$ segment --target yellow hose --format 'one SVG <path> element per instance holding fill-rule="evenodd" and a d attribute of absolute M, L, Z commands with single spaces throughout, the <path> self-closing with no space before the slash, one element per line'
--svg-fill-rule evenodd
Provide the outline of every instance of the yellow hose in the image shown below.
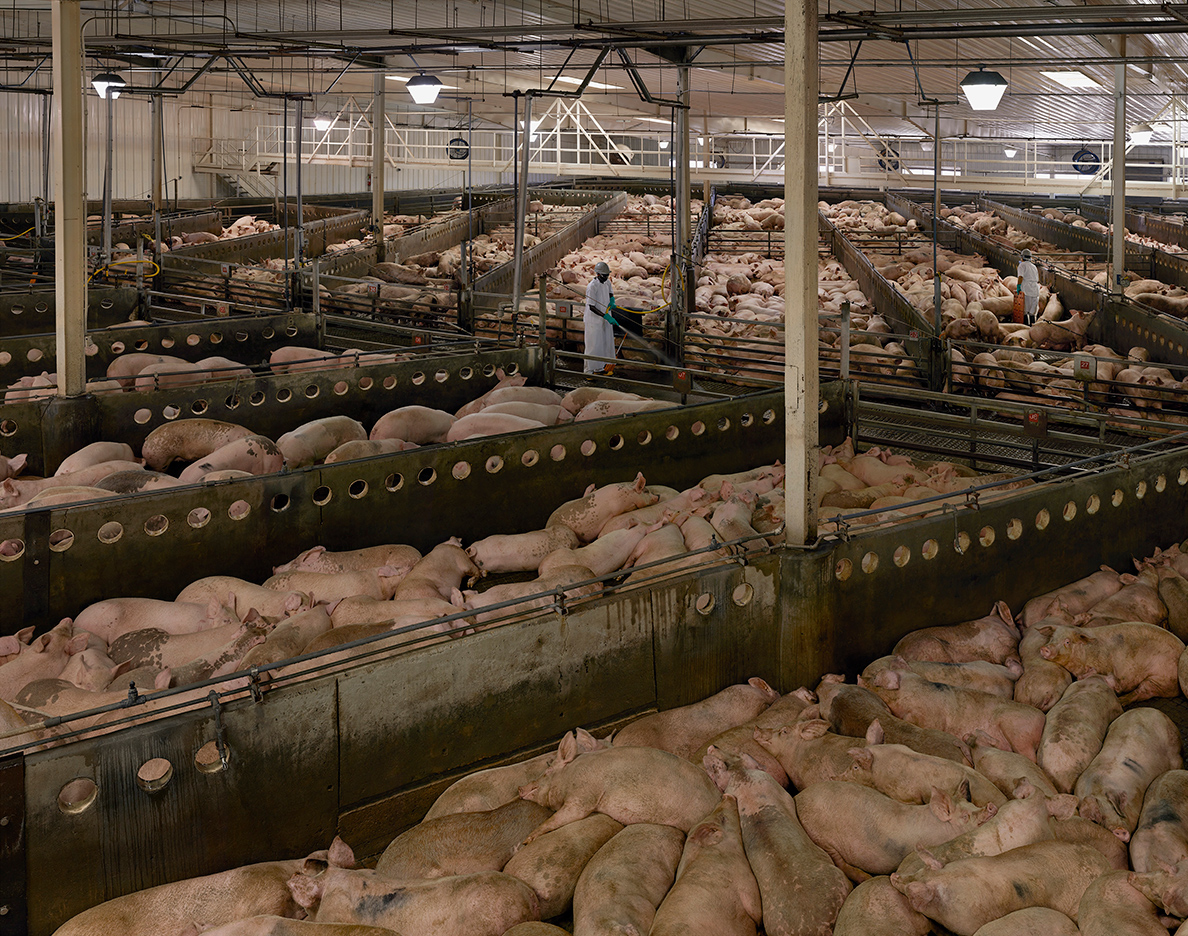
<path fill-rule="evenodd" d="M 97 269 L 88 277 L 87 284 L 97 275 L 113 267 L 128 265 L 135 265 L 145 263 L 152 265 L 155 271 L 150 275 L 154 276 L 160 273 L 160 267 L 152 260 L 146 259 L 130 259 L 113 261 L 107 265 Z"/>

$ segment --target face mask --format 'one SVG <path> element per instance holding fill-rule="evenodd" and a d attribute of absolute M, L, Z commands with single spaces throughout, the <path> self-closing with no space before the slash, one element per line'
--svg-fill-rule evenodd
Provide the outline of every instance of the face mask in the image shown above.
<path fill-rule="evenodd" d="M 608 278 L 608 274 L 599 273 L 597 276 L 599 282 L 605 283 Z"/>

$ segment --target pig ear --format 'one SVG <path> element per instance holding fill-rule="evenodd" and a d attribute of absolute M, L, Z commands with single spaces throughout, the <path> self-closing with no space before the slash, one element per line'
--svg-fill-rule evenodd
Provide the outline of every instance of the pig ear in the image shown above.
<path fill-rule="evenodd" d="M 752 770 L 762 769 L 761 765 L 749 754 L 743 751 L 739 756 L 740 762 L 744 768 Z"/>
<path fill-rule="evenodd" d="M 27 460 L 27 453 L 21 453 L 9 459 L 9 468 L 14 475 L 19 473 L 26 466 Z"/>
<path fill-rule="evenodd" d="M 753 677 L 748 680 L 748 684 L 765 695 L 773 697 L 773 699 L 778 696 L 766 681 L 759 677 Z"/>
<path fill-rule="evenodd" d="M 15 637 L 21 643 L 27 645 L 32 639 L 35 629 L 34 627 L 30 626 L 17 631 Z"/>
<path fill-rule="evenodd" d="M 995 603 L 994 609 L 1000 618 L 1014 634 L 1019 634 L 1014 621 L 1014 617 L 1008 605 L 1003 601 L 999 601 Z"/>
<path fill-rule="evenodd" d="M 918 881 L 913 881 L 907 885 L 905 893 L 909 903 L 917 912 L 921 912 L 929 907 L 935 899 L 935 885 Z"/>
<path fill-rule="evenodd" d="M 241 623 L 248 624 L 252 624 L 263 619 L 256 608 L 252 607 L 246 613 Z"/>
<path fill-rule="evenodd" d="M 638 493 L 643 491 L 646 486 L 646 481 L 642 472 L 638 472 L 633 487 L 634 491 Z"/>
<path fill-rule="evenodd" d="M 333 841 L 328 851 L 328 858 L 330 866 L 348 869 L 353 869 L 357 863 L 352 849 L 337 835 Z"/>
<path fill-rule="evenodd" d="M 934 814 L 940 821 L 945 822 L 949 821 L 954 815 L 954 804 L 952 798 L 944 791 L 934 787 L 931 788 L 931 797 L 929 803 L 931 809 Z"/>
<path fill-rule="evenodd" d="M 799 723 L 799 733 L 802 738 L 806 740 L 811 740 L 820 738 L 828 733 L 830 726 L 828 722 L 822 719 L 811 719 Z"/>
<path fill-rule="evenodd" d="M 574 730 L 575 741 L 579 750 L 583 752 L 589 752 L 597 749 L 598 745 L 597 740 L 589 732 L 584 729 L 579 727 Z"/>
<path fill-rule="evenodd" d="M 212 620 L 215 620 L 222 616 L 222 610 L 223 606 L 217 598 L 213 597 L 208 601 L 207 610 L 207 617 Z"/>
<path fill-rule="evenodd" d="M 820 708 L 819 704 L 815 703 L 803 709 L 797 721 L 809 721 L 816 720 L 821 718 Z"/>
<path fill-rule="evenodd" d="M 1076 814 L 1079 803 L 1078 798 L 1072 794 L 1060 794 L 1056 796 L 1047 798 L 1047 808 L 1049 816 L 1059 820 L 1071 818 Z"/>
<path fill-rule="evenodd" d="M 1038 633 L 1046 637 L 1051 637 L 1055 630 L 1055 625 L 1044 625 L 1034 628 Z"/>
<path fill-rule="evenodd" d="M 23 647 L 23 645 L 17 636 L 11 635 L 0 637 L 0 655 L 10 655 L 19 653 Z"/>
<path fill-rule="evenodd" d="M 313 877 L 300 873 L 296 873 L 288 880 L 287 884 L 295 902 L 300 906 L 308 910 L 314 909 L 320 901 L 322 890 L 322 882 L 319 878 Z"/>
<path fill-rule="evenodd" d="M 1035 794 L 1037 789 L 1028 778 L 1024 777 L 1019 779 L 1015 787 L 1013 788 L 1012 795 L 1014 799 L 1026 799 Z"/>
<path fill-rule="evenodd" d="M 753 732 L 752 738 L 758 743 L 770 742 L 773 736 L 771 730 L 761 727 L 756 727 Z"/>
<path fill-rule="evenodd" d="M 817 700 L 816 694 L 807 688 L 802 686 L 790 693 L 803 701 L 811 704 L 815 703 Z"/>
<path fill-rule="evenodd" d="M 566 733 L 562 739 L 558 747 L 557 755 L 554 761 L 553 766 L 558 769 L 562 767 L 575 759 L 579 752 L 576 737 L 572 731 Z"/>
<path fill-rule="evenodd" d="M 899 689 L 901 680 L 899 672 L 894 670 L 884 670 L 876 675 L 873 684 L 878 687 L 893 690 Z"/>
<path fill-rule="evenodd" d="M 118 664 L 112 669 L 111 674 L 113 681 L 120 676 L 134 669 L 131 659 Z"/>
<path fill-rule="evenodd" d="M 854 765 L 865 771 L 871 770 L 873 763 L 873 754 L 867 748 L 851 748 L 846 753 L 853 758 Z"/>
<path fill-rule="evenodd" d="M 1119 576 L 1119 580 L 1125 584 L 1132 584 L 1137 580 L 1136 576 L 1128 573 L 1125 573 Z"/>
<path fill-rule="evenodd" d="M 930 869 L 934 871 L 938 871 L 943 869 L 944 865 L 935 855 L 926 848 L 917 848 L 916 853 L 923 863 Z"/>
<path fill-rule="evenodd" d="M 821 684 L 844 684 L 845 680 L 844 675 L 831 673 L 821 676 Z"/>
<path fill-rule="evenodd" d="M 589 496 L 596 488 L 595 484 L 591 483 L 585 490 L 583 496 Z"/>
<path fill-rule="evenodd" d="M 875 745 L 884 743 L 885 737 L 885 732 L 880 720 L 875 718 L 868 727 L 865 737 L 868 745 Z"/>
<path fill-rule="evenodd" d="M 169 688 L 172 680 L 172 669 L 169 667 L 164 667 L 157 675 L 154 680 L 154 689 L 161 690 Z"/>
<path fill-rule="evenodd" d="M 960 783 L 955 792 L 958 799 L 968 802 L 972 802 L 972 800 L 969 779 L 966 776 Z"/>
<path fill-rule="evenodd" d="M 720 792 L 725 792 L 729 782 L 729 775 L 727 767 L 718 750 L 711 745 L 707 752 L 703 757 L 702 766 Z"/>
<path fill-rule="evenodd" d="M 1016 678 L 1020 677 L 1024 671 L 1021 661 L 1012 657 L 1008 659 L 1004 664 L 1012 676 Z"/>

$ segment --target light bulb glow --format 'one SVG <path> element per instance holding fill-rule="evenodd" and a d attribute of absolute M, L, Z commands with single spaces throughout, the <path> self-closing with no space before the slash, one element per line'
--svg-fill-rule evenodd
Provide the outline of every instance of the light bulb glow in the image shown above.
<path fill-rule="evenodd" d="M 1008 85 L 1007 81 L 996 71 L 986 71 L 983 66 L 976 72 L 971 72 L 960 82 L 960 86 L 968 101 L 972 110 L 996 110 Z"/>
<path fill-rule="evenodd" d="M 416 104 L 426 105 L 434 103 L 442 87 L 442 82 L 434 76 L 420 74 L 409 79 L 406 83 L 406 87 Z"/>
<path fill-rule="evenodd" d="M 92 80 L 92 85 L 99 96 L 104 99 L 110 96 L 112 100 L 118 98 L 120 92 L 126 85 L 126 81 L 118 74 L 111 72 L 104 72 L 95 76 Z"/>
<path fill-rule="evenodd" d="M 1004 152 L 1007 158 L 1013 158 L 1017 155 L 1018 149 L 1011 147 L 1004 148 Z"/>
<path fill-rule="evenodd" d="M 312 121 L 314 128 L 320 132 L 325 132 L 333 125 L 334 119 L 326 115 L 319 114 L 314 117 Z"/>
<path fill-rule="evenodd" d="M 1154 130 L 1148 123 L 1141 122 L 1130 128 L 1130 135 L 1133 143 L 1140 146 L 1149 144 L 1154 134 Z"/>

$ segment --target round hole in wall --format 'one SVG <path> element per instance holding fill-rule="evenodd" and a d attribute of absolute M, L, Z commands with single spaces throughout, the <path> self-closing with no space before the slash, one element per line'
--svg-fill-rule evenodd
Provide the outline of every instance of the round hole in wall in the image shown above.
<path fill-rule="evenodd" d="M 200 415 L 206 412 L 208 408 L 208 401 L 204 399 L 200 399 L 194 401 L 191 405 L 191 411 L 196 415 Z"/>
<path fill-rule="evenodd" d="M 770 425 L 775 421 L 776 415 L 775 411 L 772 409 L 768 409 L 763 412 L 762 417 L 761 417 L 764 423 Z"/>
<path fill-rule="evenodd" d="M 10 562 L 19 559 L 25 552 L 25 543 L 22 539 L 16 538 L 0 541 L 0 561 Z"/>
<path fill-rule="evenodd" d="M 463 366 L 458 373 L 462 380 L 470 380 L 474 375 L 474 371 L 472 367 L 468 366 Z"/>
<path fill-rule="evenodd" d="M 1180 486 L 1188 485 L 1188 467 L 1182 467 L 1179 471 L 1177 477 L 1177 481 Z"/>
<path fill-rule="evenodd" d="M 1006 529 L 1008 539 L 1012 540 L 1017 540 L 1021 537 L 1023 530 L 1023 524 L 1021 520 L 1016 517 L 1008 521 Z"/>
<path fill-rule="evenodd" d="M 11 353 L 7 351 L 0 351 L 0 366 L 4 366 L 11 363 L 12 357 Z"/>
<path fill-rule="evenodd" d="M 550 450 L 550 458 L 555 462 L 559 462 L 565 459 L 567 452 L 566 447 L 562 444 L 555 444 Z"/>
<path fill-rule="evenodd" d="M 84 355 L 88 357 L 94 356 L 98 354 L 99 350 L 98 346 L 95 344 L 88 338 L 85 342 L 84 349 Z M 3 353 L 0 353 L 0 359 L 3 359 Z M 144 343 L 147 348 L 147 342 Z"/>
<path fill-rule="evenodd" d="M 704 423 L 699 420 L 694 422 L 690 428 L 690 430 L 694 436 L 700 436 L 704 434 L 706 428 Z"/>
<path fill-rule="evenodd" d="M 739 583 L 733 590 L 731 597 L 733 602 L 740 607 L 746 606 L 753 599 L 754 593 L 754 588 L 748 583 Z"/>
<path fill-rule="evenodd" d="M 167 420 L 175 420 L 181 413 L 180 407 L 171 404 L 166 406 L 162 410 L 162 416 Z"/>
<path fill-rule="evenodd" d="M 954 551 L 960 555 L 964 555 L 968 550 L 972 541 L 968 533 L 964 531 L 960 531 L 957 535 L 954 542 Z"/>
<path fill-rule="evenodd" d="M 100 301 L 100 306 L 106 310 L 108 310 L 114 307 L 114 302 L 111 298 L 106 298 Z"/>
<path fill-rule="evenodd" d="M 984 547 L 990 547 L 995 541 L 996 537 L 996 533 L 993 527 L 987 525 L 980 529 L 979 534 L 979 543 Z"/>
<path fill-rule="evenodd" d="M 297 336 L 298 331 L 298 327 L 292 324 L 290 324 L 285 327 L 285 332 L 286 336 L 291 337 Z"/>
<path fill-rule="evenodd" d="M 155 793 L 165 788 L 173 777 L 173 766 L 167 758 L 152 758 L 144 763 L 139 769 L 136 776 L 138 786 L 147 793 Z"/>
<path fill-rule="evenodd" d="M 272 511 L 277 513 L 282 512 L 288 508 L 290 504 L 290 500 L 289 496 L 283 493 L 278 493 L 271 498 L 270 507 Z"/>
<path fill-rule="evenodd" d="M 487 472 L 492 474 L 497 473 L 504 467 L 504 461 L 499 455 L 493 455 L 486 460 L 485 469 Z"/>
<path fill-rule="evenodd" d="M 638 434 L 637 441 L 639 445 L 648 445 L 652 440 L 652 436 L 649 430 L 643 430 Z"/>
<path fill-rule="evenodd" d="M 1154 487 L 1157 493 L 1162 493 L 1166 489 L 1167 483 L 1167 479 L 1165 475 L 1161 474 L 1157 476 Z"/>
<path fill-rule="evenodd" d="M 135 422 L 140 425 L 144 425 L 148 423 L 152 416 L 151 410 L 147 408 L 140 408 L 135 411 L 133 418 Z"/>
<path fill-rule="evenodd" d="M 342 396 L 348 392 L 349 387 L 346 381 L 337 381 L 333 387 L 333 392 L 335 395 Z"/>
<path fill-rule="evenodd" d="M 504 368 L 506 375 L 512 377 L 517 376 L 520 371 L 518 362 L 513 362 Z"/>
<path fill-rule="evenodd" d="M 228 515 L 231 520 L 238 521 L 245 519 L 251 512 L 251 506 L 247 501 L 240 499 L 232 503 L 228 509 Z"/>
<path fill-rule="evenodd" d="M 309 384 L 304 390 L 304 394 L 307 399 L 314 399 L 318 397 L 320 393 L 320 388 L 314 384 Z"/>
<path fill-rule="evenodd" d="M 23 314 L 24 310 L 24 306 L 15 304 L 10 307 L 10 313 L 14 315 L 19 315 Z"/>
<path fill-rule="evenodd" d="M 707 615 L 711 613 L 715 606 L 715 599 L 713 595 L 709 593 L 703 593 L 695 599 L 694 606 L 698 613 L 703 615 Z"/>
<path fill-rule="evenodd" d="M 200 335 L 191 333 L 186 338 L 186 343 L 191 347 L 196 347 L 201 343 L 202 339 Z"/>
<path fill-rule="evenodd" d="M 10 437 L 15 434 L 18 428 L 18 424 L 14 420 L 8 419 L 0 420 L 0 436 Z"/>
<path fill-rule="evenodd" d="M 860 565 L 863 571 L 868 574 L 872 573 L 877 570 L 879 563 L 879 559 L 878 555 L 872 552 L 867 552 L 862 558 Z"/>
<path fill-rule="evenodd" d="M 209 339 L 212 344 L 219 344 L 223 341 L 223 337 L 222 333 L 215 332 L 210 335 Z"/>
<path fill-rule="evenodd" d="M 144 526 L 144 532 L 149 536 L 158 536 L 163 534 L 168 529 L 169 523 L 168 518 L 161 514 L 150 517 L 146 520 Z"/>
<path fill-rule="evenodd" d="M 841 581 L 846 581 L 851 577 L 853 569 L 853 565 L 851 560 L 847 558 L 837 562 L 835 566 L 835 577 Z"/>
<path fill-rule="evenodd" d="M 32 348 L 28 350 L 26 356 L 29 362 L 38 362 L 42 360 L 44 356 L 43 350 L 39 348 Z"/>
<path fill-rule="evenodd" d="M 99 541 L 105 544 L 112 544 L 118 541 L 122 536 L 124 531 L 122 524 L 117 521 L 109 521 L 101 526 L 97 532 L 97 537 Z"/>
<path fill-rule="evenodd" d="M 417 477 L 418 483 L 424 486 L 432 485 L 436 481 L 437 477 L 435 469 L 429 465 L 420 470 Z"/>
<path fill-rule="evenodd" d="M 729 430 L 731 423 L 728 417 L 722 416 L 717 422 L 717 429 L 720 431 L 724 431 Z"/>
<path fill-rule="evenodd" d="M 199 507 L 191 510 L 187 517 L 187 521 L 188 525 L 195 529 L 200 529 L 209 523 L 211 517 L 211 513 L 207 508 Z"/>
<path fill-rule="evenodd" d="M 1041 531 L 1047 528 L 1050 522 L 1050 513 L 1047 508 L 1042 508 L 1037 514 L 1035 520 L 1036 529 Z"/>
<path fill-rule="evenodd" d="M 1136 498 L 1140 499 L 1140 500 L 1144 498 L 1148 487 L 1146 480 L 1140 480 L 1135 487 L 1135 492 Z"/>
<path fill-rule="evenodd" d="M 114 341 L 110 346 L 111 353 L 117 355 L 122 354 L 126 348 L 125 344 L 121 341 Z"/>
<path fill-rule="evenodd" d="M 1088 514 L 1093 515 L 1097 513 L 1100 509 L 1101 501 L 1099 495 L 1093 494 L 1088 499 L 1086 503 L 1086 510 Z"/>
<path fill-rule="evenodd" d="M 496 369 L 493 364 L 486 364 L 482 369 L 482 373 L 484 377 L 490 377 L 495 375 Z"/>
<path fill-rule="evenodd" d="M 72 815 L 80 814 L 87 810 L 96 800 L 99 789 L 93 779 L 87 778 L 76 778 L 63 785 L 58 794 L 57 803 L 60 810 L 64 813 Z"/>
<path fill-rule="evenodd" d="M 49 308 L 48 304 L 43 302 L 39 302 L 34 305 L 34 311 L 43 314 L 47 312 Z"/>
<path fill-rule="evenodd" d="M 580 450 L 583 455 L 588 457 L 594 454 L 597 449 L 597 444 L 592 440 L 588 439 L 583 441 L 580 447 Z"/>
<path fill-rule="evenodd" d="M 402 474 L 398 473 L 392 473 L 387 476 L 385 480 L 385 489 L 390 492 L 394 492 L 400 490 L 404 485 L 404 479 Z"/>
<path fill-rule="evenodd" d="M 608 444 L 611 449 L 616 451 L 621 449 L 624 445 L 624 441 L 622 436 L 618 434 L 613 434 L 608 441 Z"/>
<path fill-rule="evenodd" d="M 1063 519 L 1066 521 L 1071 521 L 1076 517 L 1077 511 L 1077 506 L 1074 502 L 1070 501 L 1064 505 L 1062 512 Z"/>
<path fill-rule="evenodd" d="M 392 375 L 388 375 L 382 379 L 382 387 L 386 390 L 393 390 L 397 385 L 398 381 L 396 376 Z"/>
<path fill-rule="evenodd" d="M 893 561 L 896 566 L 901 568 L 905 566 L 910 562 L 911 556 L 911 549 L 905 545 L 900 545 L 895 550 L 893 554 Z"/>
<path fill-rule="evenodd" d="M 369 485 L 364 479 L 357 479 L 352 481 L 348 488 L 348 495 L 354 499 L 359 499 L 365 497 L 369 490 Z"/>
<path fill-rule="evenodd" d="M 241 398 L 236 394 L 227 397 L 224 401 L 224 405 L 226 409 L 231 410 L 237 409 L 241 403 Z"/>
<path fill-rule="evenodd" d="M 287 388 L 281 388 L 276 395 L 276 400 L 281 403 L 286 403 L 292 399 L 292 391 Z"/>
<path fill-rule="evenodd" d="M 327 485 L 321 485 L 314 490 L 312 497 L 313 502 L 319 506 L 323 506 L 331 501 L 333 494 L 332 490 Z"/>
<path fill-rule="evenodd" d="M 275 331 L 271 327 L 267 327 L 262 330 L 261 334 L 264 339 L 269 340 L 275 337 Z"/>
<path fill-rule="evenodd" d="M 371 389 L 374 383 L 373 378 L 365 376 L 358 379 L 358 387 L 362 390 L 366 391 Z"/>
<path fill-rule="evenodd" d="M 740 423 L 744 428 L 752 426 L 754 423 L 754 416 L 750 413 L 744 413 L 740 418 Z"/>
<path fill-rule="evenodd" d="M 445 383 L 449 378 L 449 373 L 443 369 L 438 369 L 434 375 L 434 380 L 439 383 Z"/>
<path fill-rule="evenodd" d="M 1111 503 L 1113 507 L 1117 508 L 1123 503 L 1124 495 L 1121 489 L 1115 489 L 1111 497 Z"/>
<path fill-rule="evenodd" d="M 63 528 L 53 531 L 49 537 L 49 546 L 52 551 L 59 552 L 63 552 L 69 549 L 72 545 L 74 541 L 74 535 L 72 531 Z"/>
<path fill-rule="evenodd" d="M 529 449 L 523 453 L 521 458 L 522 464 L 526 467 L 533 467 L 539 462 L 539 453 L 535 450 Z"/>
<path fill-rule="evenodd" d="M 235 340 L 242 343 L 247 341 L 250 335 L 245 331 L 236 331 L 234 335 Z"/>
<path fill-rule="evenodd" d="M 665 438 L 669 441 L 675 441 L 679 435 L 679 428 L 674 425 L 670 425 L 665 432 Z"/>
<path fill-rule="evenodd" d="M 217 773 L 223 769 L 223 763 L 219 753 L 217 743 L 213 740 L 202 745 L 196 753 L 194 759 L 196 768 L 203 773 Z M 229 755 L 229 751 L 224 745 L 224 750 Z"/>
<path fill-rule="evenodd" d="M 167 336 L 161 339 L 161 346 L 166 349 L 170 349 L 174 347 L 176 341 L 172 338 Z"/>
<path fill-rule="evenodd" d="M 471 471 L 471 467 L 469 463 L 465 461 L 460 461 L 454 465 L 451 471 L 452 477 L 457 480 L 463 480 L 470 476 Z"/>
<path fill-rule="evenodd" d="M 411 380 L 414 385 L 419 386 L 423 384 L 425 380 L 425 374 L 422 372 L 417 372 L 412 375 Z"/>

